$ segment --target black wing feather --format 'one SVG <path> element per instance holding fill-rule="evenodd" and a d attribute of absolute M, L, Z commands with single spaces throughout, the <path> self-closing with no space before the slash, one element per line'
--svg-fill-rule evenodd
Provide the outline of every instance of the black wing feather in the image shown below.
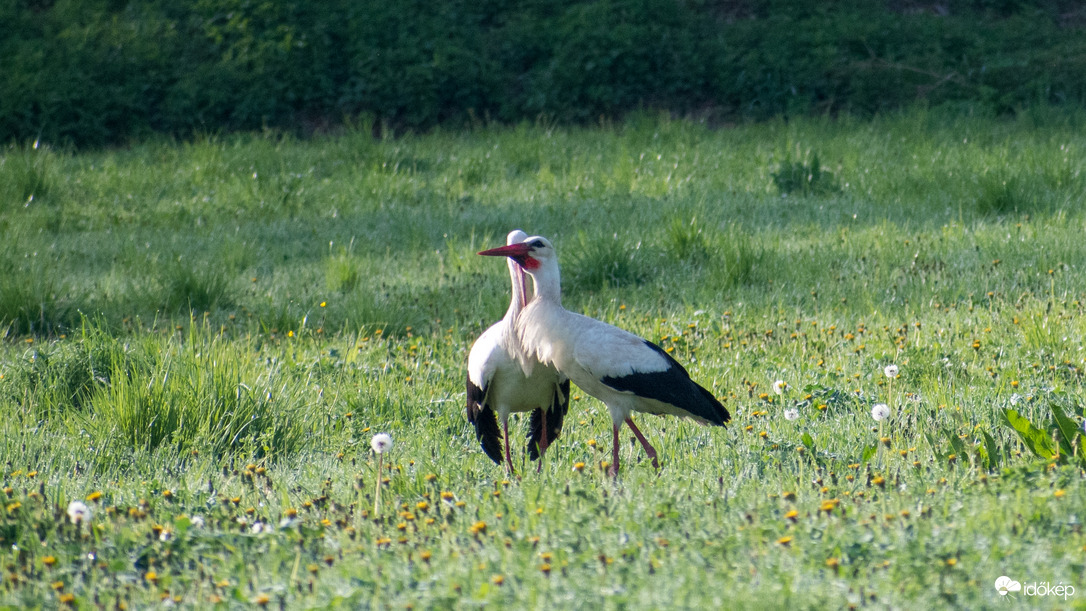
<path fill-rule="evenodd" d="M 680 408 L 715 425 L 722 426 L 730 420 L 730 415 L 727 409 L 717 400 L 713 394 L 693 381 L 683 366 L 657 345 L 647 340 L 643 340 L 645 344 L 664 358 L 670 364 L 667 370 L 648 373 L 636 373 L 624 376 L 602 378 L 600 382 L 617 390 L 629 392 Z"/>
<path fill-rule="evenodd" d="M 495 412 L 486 402 L 486 395 L 484 390 L 468 379 L 467 384 L 467 399 L 466 412 L 468 421 L 474 426 L 477 439 L 480 443 L 484 453 L 497 464 L 501 465 L 504 459 L 501 442 L 502 436 Z"/>

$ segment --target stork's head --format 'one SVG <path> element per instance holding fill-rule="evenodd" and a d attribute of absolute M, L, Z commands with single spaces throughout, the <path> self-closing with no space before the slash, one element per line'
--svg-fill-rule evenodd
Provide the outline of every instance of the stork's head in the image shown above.
<path fill-rule="evenodd" d="M 525 237 L 521 242 L 480 252 L 477 254 L 485 256 L 504 256 L 508 257 L 516 262 L 529 273 L 540 268 L 546 262 L 554 260 L 556 255 L 553 247 L 547 239 L 540 236 Z"/>

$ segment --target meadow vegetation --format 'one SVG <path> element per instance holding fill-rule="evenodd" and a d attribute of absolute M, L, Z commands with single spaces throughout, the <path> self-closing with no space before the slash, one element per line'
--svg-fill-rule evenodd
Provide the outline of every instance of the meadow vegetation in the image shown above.
<path fill-rule="evenodd" d="M 997 577 L 1074 586 L 1072 598 L 1009 595 L 1028 607 L 1080 607 L 1086 597 L 1083 407 L 1086 192 L 1086 114 L 1036 109 L 1009 119 L 916 110 L 871 119 L 805 119 L 718 128 L 647 113 L 585 129 L 531 123 L 374 140 L 369 124 L 309 141 L 274 132 L 147 142 L 121 149 L 74 153 L 27 141 L 0 152 L 0 541 L 0 607 L 146 607 L 162 600 L 185 606 L 370 607 L 502 605 L 621 608 L 989 607 L 1003 602 L 993 585 Z M 504 263 L 474 255 L 515 228 L 552 238 L 560 254 L 565 306 L 631 330 L 664 346 L 728 406 L 735 420 L 726 430 L 645 416 L 638 421 L 662 455 L 658 474 L 631 442 L 618 481 L 605 477 L 611 422 L 599 402 L 576 392 L 562 437 L 548 451 L 542 473 L 525 463 L 512 478 L 483 456 L 463 415 L 465 359 L 473 339 L 504 312 L 510 293 Z M 377 461 L 369 440 L 378 431 L 392 435 L 376 514 Z M 92 513 L 74 523 L 66 511 L 73 500 Z M 523 448 L 523 420 L 514 419 L 515 447 Z M 873 419 L 875 404 L 887 404 L 888 418 Z"/>

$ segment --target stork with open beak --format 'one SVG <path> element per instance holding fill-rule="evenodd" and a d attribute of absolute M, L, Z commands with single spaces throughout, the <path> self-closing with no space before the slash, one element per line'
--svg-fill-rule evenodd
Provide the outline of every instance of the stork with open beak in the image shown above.
<path fill-rule="evenodd" d="M 523 357 L 553 367 L 587 393 L 602 401 L 607 407 L 613 423 L 613 437 L 611 475 L 617 475 L 619 468 L 619 430 L 623 423 L 628 425 L 642 445 L 655 468 L 659 468 L 656 451 L 633 422 L 631 415 L 634 411 L 660 415 L 669 414 L 693 419 L 700 424 L 722 426 L 731 419 L 729 412 L 710 392 L 693 381 L 683 366 L 655 344 L 609 324 L 566 310 L 561 303 L 560 272 L 555 250 L 547 239 L 536 235 L 499 248 L 483 251 L 479 255 L 508 257 L 534 278 L 535 296 L 516 317 L 515 331 Z"/>
<path fill-rule="evenodd" d="M 526 304 L 527 294 L 526 277 L 520 267 L 510 260 L 508 264 L 512 287 L 512 299 L 504 318 L 487 329 L 474 343 L 469 354 L 467 384 L 467 416 L 486 455 L 498 464 L 502 464 L 502 440 L 504 436 L 504 459 L 510 474 L 514 472 L 509 446 L 508 419 L 511 412 L 530 412 L 528 453 L 531 460 L 537 460 L 560 434 L 564 417 L 568 409 L 570 382 L 553 368 L 525 357 L 516 340 L 514 322 Z M 507 244 L 514 245 L 528 236 L 522 231 L 515 230 L 507 235 Z M 538 469 L 543 468 L 541 459 Z"/>

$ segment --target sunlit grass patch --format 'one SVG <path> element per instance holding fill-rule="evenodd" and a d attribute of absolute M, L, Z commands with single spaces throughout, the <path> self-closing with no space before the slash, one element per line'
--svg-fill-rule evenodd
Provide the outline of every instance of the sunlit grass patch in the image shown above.
<path fill-rule="evenodd" d="M 23 207 L 0 219 L 13 238 L 0 247 L 13 279 L 71 310 L 11 326 L 0 350 L 0 606 L 55 607 L 64 605 L 317 607 L 600 606 L 720 608 L 889 606 L 986 608 L 1004 603 L 992 584 L 999 575 L 1072 583 L 1085 542 L 1080 528 L 1084 322 L 1080 136 L 1058 124 L 936 117 L 920 111 L 868 121 L 805 119 L 716 128 L 647 114 L 598 129 L 527 125 L 374 140 L 367 130 L 303 141 L 266 133 L 50 157 L 48 208 Z M 574 388 L 569 414 L 538 475 L 523 453 L 513 455 L 520 477 L 508 477 L 482 454 L 463 416 L 465 359 L 471 343 L 509 304 L 505 262 L 475 256 L 514 227 L 553 238 L 562 263 L 564 303 L 655 341 L 726 404 L 734 419 L 726 430 L 643 414 L 634 418 L 661 453 L 657 475 L 629 433 L 618 438 L 624 476 L 615 482 L 604 473 L 611 449 L 610 417 L 600 403 Z M 782 199 L 773 184 L 780 153 L 798 142 L 816 142 L 822 171 L 832 171 L 836 191 Z M 999 212 L 979 209 L 983 176 L 1020 177 Z M 388 433 L 396 444 L 378 460 L 369 445 L 376 433 Z M 524 419 L 513 418 L 509 434 L 520 448 Z M 84 504 L 90 516 L 73 523 L 68 508 Z"/>

